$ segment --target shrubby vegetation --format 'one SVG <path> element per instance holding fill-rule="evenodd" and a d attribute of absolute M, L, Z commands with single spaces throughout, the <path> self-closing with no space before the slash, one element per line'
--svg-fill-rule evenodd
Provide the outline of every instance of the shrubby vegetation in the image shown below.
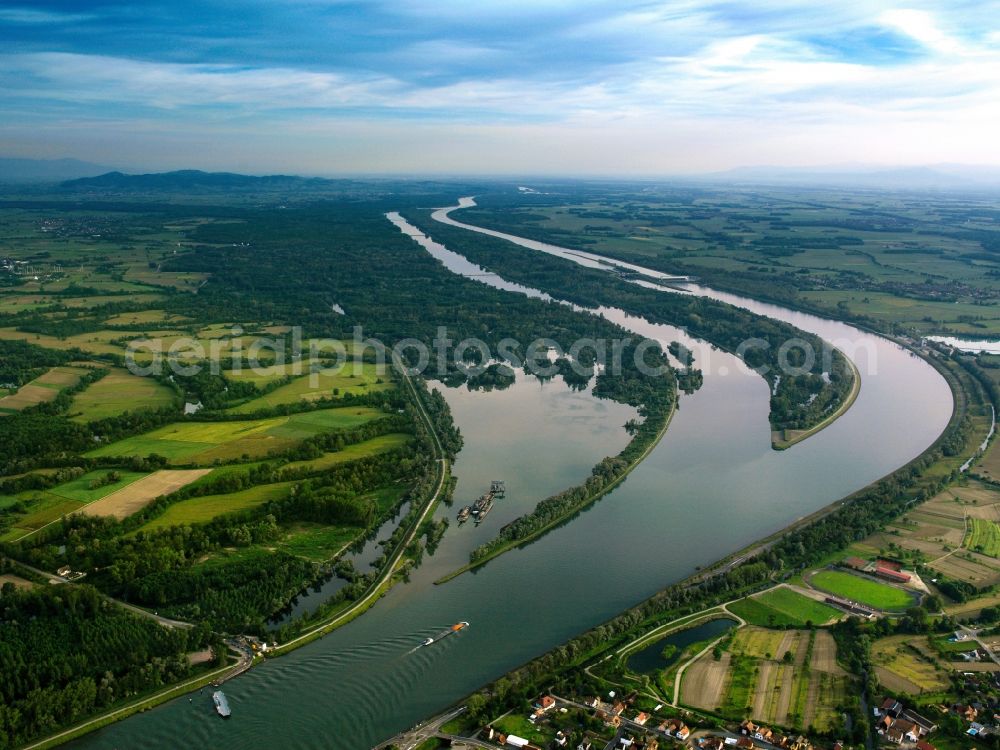
<path fill-rule="evenodd" d="M 186 653 L 213 643 L 222 655 L 224 648 L 210 636 L 208 628 L 168 629 L 107 602 L 93 587 L 83 585 L 18 589 L 7 583 L 0 595 L 0 714 L 0 747 L 12 747 L 106 708 L 122 700 L 169 684 L 192 674 Z"/>

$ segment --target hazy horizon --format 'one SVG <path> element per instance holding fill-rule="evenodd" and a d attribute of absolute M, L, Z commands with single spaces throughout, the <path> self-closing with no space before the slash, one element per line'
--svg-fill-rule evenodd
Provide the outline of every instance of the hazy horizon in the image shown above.
<path fill-rule="evenodd" d="M 252 173 L 341 174 L 546 174 L 570 176 L 663 176 L 708 173 L 755 165 L 814 168 L 818 165 L 853 164 L 891 168 L 952 163 L 1000 167 L 1000 29 L 1000 3 L 876 2 L 824 8 L 799 0 L 772 0 L 750 6 L 705 0 L 671 3 L 548 0 L 480 3 L 459 6 L 434 0 L 249 2 L 235 6 L 223 0 L 197 0 L 185 3 L 42 0 L 0 8 L 1 154 L 29 158 L 76 158 L 137 172 L 191 167 Z"/>

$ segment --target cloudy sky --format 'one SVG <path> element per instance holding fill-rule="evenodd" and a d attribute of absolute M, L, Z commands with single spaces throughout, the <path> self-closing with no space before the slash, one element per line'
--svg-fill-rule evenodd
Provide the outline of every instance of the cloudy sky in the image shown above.
<path fill-rule="evenodd" d="M 128 2 L 3 0 L 0 17 L 0 155 L 46 158 L 72 156 L 127 169 L 199 168 L 324 174 L 378 172 L 667 175 L 753 165 L 1000 163 L 1000 3 L 773 0 L 754 2 L 588 0 L 164 0 Z"/>

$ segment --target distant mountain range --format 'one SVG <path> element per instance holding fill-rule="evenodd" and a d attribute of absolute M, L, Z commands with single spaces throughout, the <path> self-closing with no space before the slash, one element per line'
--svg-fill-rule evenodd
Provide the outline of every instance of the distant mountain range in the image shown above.
<path fill-rule="evenodd" d="M 0 183 L 23 183 L 56 182 L 100 174 L 108 171 L 109 167 L 74 159 L 58 159 L 46 160 L 19 158 L 0 158 Z"/>
<path fill-rule="evenodd" d="M 140 174 L 125 174 L 117 171 L 63 182 L 60 187 L 72 191 L 90 190 L 111 191 L 151 191 L 155 192 L 186 191 L 292 190 L 316 189 L 344 183 L 344 181 L 319 178 L 308 178 L 286 175 L 253 176 L 224 172 L 207 172 L 196 170 L 182 170 L 162 173 Z"/>

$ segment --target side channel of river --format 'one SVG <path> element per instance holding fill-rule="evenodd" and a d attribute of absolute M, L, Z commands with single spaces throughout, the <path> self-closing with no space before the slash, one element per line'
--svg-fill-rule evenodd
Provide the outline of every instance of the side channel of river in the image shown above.
<path fill-rule="evenodd" d="M 932 367 L 891 342 L 832 321 L 695 287 L 693 293 L 709 293 L 832 339 L 849 338 L 861 347 L 853 357 L 864 377 L 856 405 L 831 426 L 788 451 L 770 449 L 767 384 L 730 354 L 711 352 L 702 389 L 681 399 L 679 410 L 661 443 L 620 487 L 572 521 L 534 543 L 439 587 L 431 582 L 467 559 L 468 553 L 506 521 L 554 491 L 579 481 L 602 456 L 617 452 L 627 439 L 622 426 L 630 412 L 554 381 L 543 384 L 523 377 L 509 390 L 484 393 L 444 389 L 466 443 L 453 469 L 459 481 L 455 506 L 475 498 L 494 478 L 508 481 L 508 495 L 478 529 L 470 525 L 450 528 L 436 554 L 362 617 L 322 639 L 281 658 L 263 664 L 226 686 L 234 717 L 225 723 L 213 715 L 207 693 L 177 700 L 77 741 L 73 746 L 92 748 L 366 748 L 442 709 L 475 688 L 706 565 L 846 495 L 898 467 L 930 445 L 946 425 L 952 406 L 948 386 Z M 609 309 L 597 310 L 639 335 L 698 346 L 681 332 Z M 466 259 L 427 248 L 453 270 L 485 283 L 506 283 L 494 276 L 478 276 Z M 413 648 L 458 620 L 469 620 L 471 627 L 429 648 Z M 441 507 L 437 514 L 454 518 L 455 508 Z M 542 294 L 506 285 L 510 292 Z M 532 241 L 506 237 L 523 245 Z"/>

